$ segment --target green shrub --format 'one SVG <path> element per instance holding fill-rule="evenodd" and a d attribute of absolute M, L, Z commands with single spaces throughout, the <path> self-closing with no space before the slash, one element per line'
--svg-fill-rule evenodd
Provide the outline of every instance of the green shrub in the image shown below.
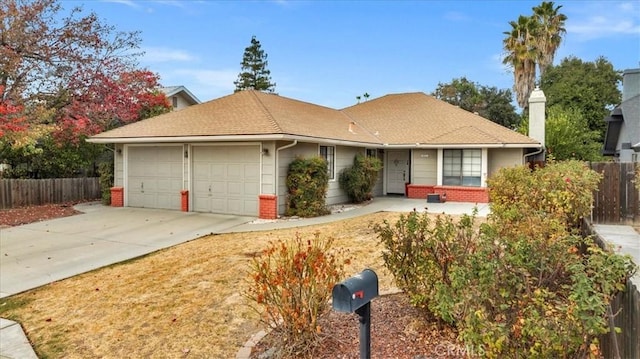
<path fill-rule="evenodd" d="M 358 153 L 354 159 L 353 166 L 342 171 L 339 177 L 339 181 L 341 188 L 345 190 L 351 201 L 355 203 L 360 203 L 372 199 L 372 190 L 376 183 L 380 169 L 382 168 L 382 163 L 380 159 L 373 157 L 368 157 Z"/>
<path fill-rule="evenodd" d="M 101 189 L 101 200 L 104 205 L 111 205 L 111 189 L 114 184 L 114 166 L 113 161 L 106 161 L 104 162 L 100 162 L 98 166 L 99 178 L 100 185 Z"/>
<path fill-rule="evenodd" d="M 249 298 L 261 308 L 260 312 L 264 323 L 273 329 L 278 336 L 276 343 L 279 356 L 286 357 L 308 357 L 319 342 L 322 329 L 318 323 L 318 317 L 328 310 L 328 301 L 331 297 L 333 285 L 344 277 L 344 265 L 349 262 L 342 252 L 332 249 L 333 239 L 321 239 L 317 232 L 314 239 L 305 241 L 298 234 L 293 241 L 280 241 L 272 243 L 263 251 L 262 256 L 254 258 L 251 263 Z"/>
<path fill-rule="evenodd" d="M 422 306 L 444 321 L 455 324 L 462 339 L 480 356 L 490 358 L 581 358 L 599 355 L 597 337 L 608 331 L 606 310 L 613 296 L 622 289 L 636 268 L 631 259 L 600 248 L 591 239 L 581 237 L 576 229 L 579 219 L 589 213 L 592 193 L 600 176 L 576 161 L 563 162 L 551 162 L 544 168 L 532 171 L 524 167 L 500 170 L 490 181 L 491 213 L 485 224 L 476 227 L 472 217 L 464 217 L 456 223 L 450 218 L 439 217 L 433 224 L 426 215 L 411 214 L 402 218 L 392 226 L 387 222 L 373 227 L 385 246 L 384 260 L 400 287 L 410 294 L 415 304 Z"/>
<path fill-rule="evenodd" d="M 393 274 L 398 286 L 410 296 L 413 305 L 425 308 L 445 322 L 452 323 L 461 318 L 459 298 L 467 282 L 468 273 L 465 268 L 468 257 L 473 253 L 476 241 L 475 216 L 465 216 L 456 224 L 451 216 L 438 215 L 433 223 L 428 213 L 419 213 L 414 211 L 406 215 L 402 215 L 393 226 L 386 220 L 381 224 L 375 224 L 373 228 L 384 246 L 383 257 L 387 269 Z"/>
<path fill-rule="evenodd" d="M 324 215 L 329 213 L 325 203 L 325 199 L 328 187 L 329 177 L 327 163 L 322 157 L 314 157 L 312 158 L 297 158 L 290 164 L 286 182 L 288 190 L 288 204 L 286 214 L 290 216 L 311 217 Z"/>

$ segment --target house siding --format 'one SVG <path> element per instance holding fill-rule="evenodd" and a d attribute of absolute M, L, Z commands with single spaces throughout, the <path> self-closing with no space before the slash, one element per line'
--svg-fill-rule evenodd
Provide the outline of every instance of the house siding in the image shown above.
<path fill-rule="evenodd" d="M 314 143 L 298 143 L 297 145 L 283 150 L 279 152 L 278 165 L 278 214 L 284 214 L 286 210 L 287 200 L 287 192 L 286 179 L 289 165 L 295 158 L 300 157 L 307 158 L 319 155 L 319 146 L 322 144 Z M 327 205 L 346 203 L 349 199 L 345 192 L 340 188 L 339 181 L 339 175 L 345 169 L 352 166 L 355 156 L 359 153 L 364 155 L 366 149 L 362 148 L 343 146 L 336 146 L 335 154 L 336 158 L 335 179 L 329 181 L 326 199 Z M 288 142 L 278 142 L 276 147 L 281 147 L 290 143 Z"/>
<path fill-rule="evenodd" d="M 275 169 L 276 163 L 276 145 L 275 141 L 263 141 L 261 147 L 263 152 L 262 156 L 261 165 L 261 194 L 276 194 L 276 173 Z M 269 154 L 264 154 L 266 150 Z"/>
<path fill-rule="evenodd" d="M 278 214 L 284 214 L 286 210 L 288 192 L 286 183 L 289 164 L 297 157 L 301 157 L 306 158 L 316 156 L 318 155 L 318 145 L 313 143 L 299 143 L 294 146 L 280 151 L 279 150 L 278 167 Z M 290 144 L 290 142 L 278 142 L 278 147 L 281 147 Z"/>
<path fill-rule="evenodd" d="M 523 154 L 524 155 L 522 148 L 511 148 L 507 149 L 488 149 L 488 177 L 490 177 L 504 167 L 512 167 L 522 165 L 524 164 Z"/>
<path fill-rule="evenodd" d="M 329 187 L 327 192 L 326 201 L 327 205 L 331 205 L 349 202 L 349 199 L 345 191 L 340 188 L 339 179 L 340 173 L 347 168 L 352 167 L 355 156 L 359 153 L 364 155 L 365 151 L 364 148 L 349 147 L 343 146 L 336 146 L 336 162 L 335 179 L 329 181 Z"/>
<path fill-rule="evenodd" d="M 116 144 L 114 147 L 114 187 L 124 187 L 124 146 L 121 144 Z"/>
<path fill-rule="evenodd" d="M 178 105 L 172 109 L 174 110 L 178 110 L 191 106 L 183 94 L 179 94 L 168 97 L 169 103 L 173 105 L 173 98 L 176 98 L 177 104 Z"/>
<path fill-rule="evenodd" d="M 412 150 L 412 157 L 411 184 L 422 185 L 437 185 L 438 163 L 437 150 Z"/>

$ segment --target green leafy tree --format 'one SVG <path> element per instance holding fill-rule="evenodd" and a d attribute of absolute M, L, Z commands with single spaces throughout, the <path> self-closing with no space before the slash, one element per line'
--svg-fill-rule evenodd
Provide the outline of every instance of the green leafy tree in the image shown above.
<path fill-rule="evenodd" d="M 502 62 L 512 67 L 514 75 L 514 88 L 519 106 L 525 110 L 528 106 L 528 99 L 535 86 L 536 74 L 536 64 L 543 75 L 547 67 L 552 64 L 555 53 L 560 45 L 563 36 L 566 32 L 564 24 L 567 19 L 566 15 L 558 13 L 562 6 L 554 6 L 554 2 L 542 2 L 539 6 L 532 8 L 533 16 L 520 15 L 517 21 L 510 21 L 511 30 L 504 32 L 506 36 L 503 41 L 503 46 L 506 54 Z"/>
<path fill-rule="evenodd" d="M 520 121 L 520 117 L 516 112 L 512 103 L 512 95 L 511 90 L 485 86 L 470 81 L 465 77 L 453 79 L 450 83 L 439 83 L 432 95 L 437 98 L 471 112 L 477 113 L 481 116 L 506 127 L 511 128 L 516 128 Z"/>
<path fill-rule="evenodd" d="M 602 160 L 601 150 L 603 145 L 600 141 L 600 132 L 590 129 L 585 117 L 580 110 L 573 108 L 565 108 L 557 104 L 547 108 L 545 127 L 545 139 L 547 151 L 557 161 L 573 159 L 587 161 L 597 161 Z M 528 135 L 528 118 L 525 117 L 518 128 L 518 132 Z"/>
<path fill-rule="evenodd" d="M 236 87 L 234 92 L 245 90 L 255 90 L 273 93 L 275 89 L 276 84 L 271 82 L 270 72 L 267 68 L 268 63 L 267 58 L 268 55 L 262 50 L 260 42 L 259 42 L 254 35 L 251 40 L 251 45 L 245 48 L 242 63 L 241 61 L 242 70 L 238 76 L 238 79 L 233 83 Z"/>
<path fill-rule="evenodd" d="M 565 160 L 574 159 L 588 161 L 596 161 L 602 159 L 601 153 L 600 132 L 590 129 L 586 120 L 581 112 L 575 109 L 564 110 L 561 106 L 556 105 L 549 108 L 546 120 L 546 127 L 545 131 L 546 145 L 549 154 L 553 156 L 556 160 Z"/>
<path fill-rule="evenodd" d="M 567 57 L 562 60 L 559 65 L 549 67 L 541 79 L 541 88 L 544 92 L 547 99 L 547 106 L 559 105 L 566 109 L 574 109 L 580 111 L 587 122 L 590 130 L 599 131 L 599 140 L 602 141 L 604 135 L 605 125 L 604 118 L 609 114 L 613 107 L 621 102 L 622 97 L 619 87 L 622 79 L 621 75 L 606 58 L 600 57 L 593 62 L 585 61 L 575 57 Z"/>

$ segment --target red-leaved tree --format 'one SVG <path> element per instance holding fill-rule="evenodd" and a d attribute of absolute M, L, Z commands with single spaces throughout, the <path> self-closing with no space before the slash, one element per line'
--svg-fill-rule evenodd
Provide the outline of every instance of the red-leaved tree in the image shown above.
<path fill-rule="evenodd" d="M 63 112 L 58 122 L 58 130 L 55 137 L 59 140 L 76 142 L 80 139 L 106 130 L 111 129 L 162 113 L 170 111 L 171 107 L 164 93 L 159 90 L 159 76 L 147 70 L 133 70 L 135 71 L 124 72 L 115 77 L 109 77 L 104 74 L 100 74 L 92 78 L 92 83 L 80 93 L 71 95 L 69 105 L 63 108 Z M 86 81 L 81 76 L 74 81 Z M 75 83 L 71 82 L 74 88 Z"/>

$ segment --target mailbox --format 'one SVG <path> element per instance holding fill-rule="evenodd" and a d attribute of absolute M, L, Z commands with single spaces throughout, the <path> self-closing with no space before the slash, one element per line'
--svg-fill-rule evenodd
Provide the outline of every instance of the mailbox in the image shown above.
<path fill-rule="evenodd" d="M 377 274 L 372 270 L 366 269 L 361 272 L 337 284 L 333 287 L 332 294 L 333 309 L 340 312 L 352 313 L 370 302 L 374 298 L 378 296 L 378 279 Z"/>

